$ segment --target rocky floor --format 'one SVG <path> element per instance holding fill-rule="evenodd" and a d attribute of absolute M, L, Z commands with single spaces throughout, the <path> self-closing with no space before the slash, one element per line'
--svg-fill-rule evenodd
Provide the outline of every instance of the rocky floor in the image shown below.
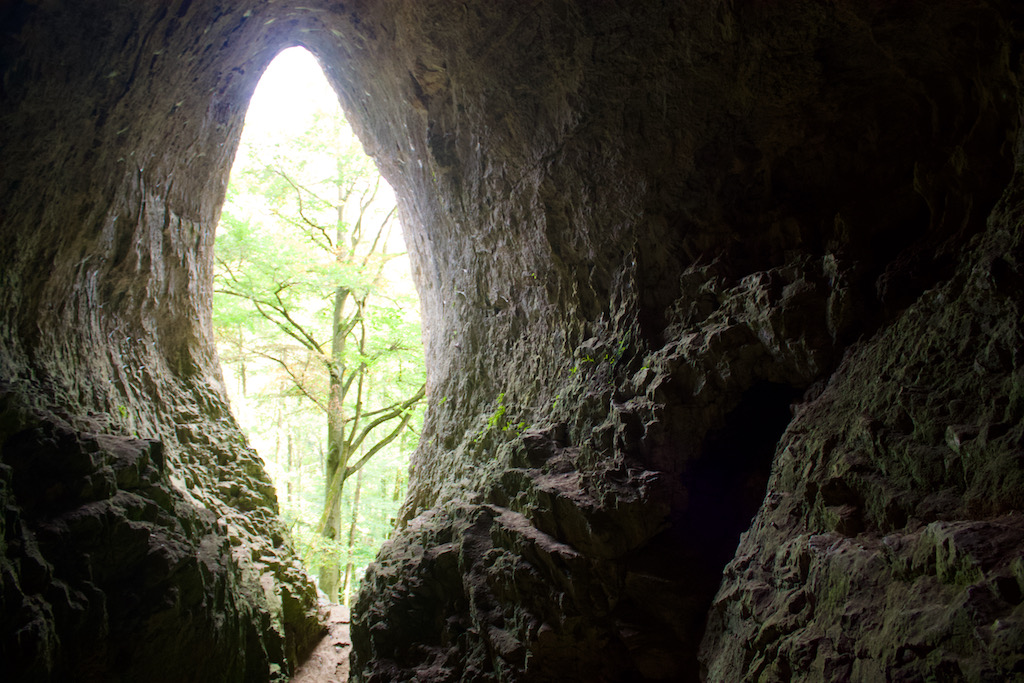
<path fill-rule="evenodd" d="M 345 683 L 349 678 L 349 653 L 351 649 L 351 642 L 349 634 L 349 610 L 345 606 L 333 604 L 329 606 L 328 633 L 316 647 L 310 657 L 299 669 L 291 680 L 291 683 Z"/>

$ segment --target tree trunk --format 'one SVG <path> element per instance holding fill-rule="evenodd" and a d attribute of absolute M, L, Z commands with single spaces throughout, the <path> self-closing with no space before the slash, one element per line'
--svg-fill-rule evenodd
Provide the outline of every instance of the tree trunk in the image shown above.
<path fill-rule="evenodd" d="M 354 563 L 353 559 L 357 529 L 361 491 L 363 480 L 363 470 L 359 469 L 356 474 L 356 481 L 353 496 L 352 511 L 347 540 L 348 561 L 346 565 L 343 588 L 343 602 L 344 606 L 350 606 L 354 571 Z"/>
<path fill-rule="evenodd" d="M 338 472 L 344 470 L 346 458 L 343 427 L 340 404 L 332 398 L 328 419 L 328 450 L 325 477 L 325 501 L 327 520 L 322 532 L 324 537 L 331 540 L 339 540 L 341 535 L 341 494 L 332 496 L 332 484 Z M 340 573 L 340 569 L 335 552 L 328 552 L 320 569 L 320 587 L 332 603 L 337 601 Z M 332 375 L 332 395 L 334 392 L 334 384 Z"/>
<path fill-rule="evenodd" d="M 341 472 L 339 487 L 344 483 L 344 469 L 347 465 L 348 455 L 346 445 L 344 404 L 345 374 L 344 356 L 347 331 L 344 316 L 344 306 L 351 290 L 340 286 L 336 291 L 332 340 L 332 351 L 327 418 L 328 428 L 328 445 L 325 478 L 325 512 L 327 520 L 322 532 L 325 538 L 335 540 L 341 537 L 340 492 L 334 496 L 331 484 Z M 326 559 L 320 569 L 320 587 L 331 602 L 336 602 L 340 578 L 340 569 L 335 553 L 326 553 Z"/>
<path fill-rule="evenodd" d="M 239 326 L 237 344 L 239 360 L 238 365 L 239 370 L 237 379 L 241 397 L 247 399 L 247 386 L 246 363 L 244 333 L 241 326 Z"/>
<path fill-rule="evenodd" d="M 295 509 L 295 503 L 296 489 L 294 479 L 296 472 L 296 467 L 292 429 L 288 429 L 287 434 L 287 455 L 286 478 L 286 502 L 287 510 L 291 511 Z"/>
<path fill-rule="evenodd" d="M 294 494 L 293 509 L 297 518 L 303 517 L 301 500 L 303 489 L 303 479 L 304 459 L 300 441 L 297 445 L 295 456 L 294 468 L 292 473 L 294 478 Z M 295 400 L 300 402 L 300 399 Z"/>

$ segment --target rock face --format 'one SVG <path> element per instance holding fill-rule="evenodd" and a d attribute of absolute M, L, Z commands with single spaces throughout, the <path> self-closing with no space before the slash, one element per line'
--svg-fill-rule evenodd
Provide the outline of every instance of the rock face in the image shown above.
<path fill-rule="evenodd" d="M 1024 676 L 1024 516 L 1020 511 L 1024 486 L 1024 405 L 1020 391 L 1023 290 L 1020 285 L 1022 195 L 1015 185 L 993 215 L 988 232 L 972 240 L 972 249 L 951 280 L 928 291 L 874 338 L 852 348 L 819 396 L 799 408 L 777 450 L 768 496 L 729 565 L 710 614 L 701 654 L 710 680 L 1016 680 Z"/>
<path fill-rule="evenodd" d="M 0 151 L 0 245 L 0 521 L 0 652 L 6 681 L 283 681 L 321 634 L 316 595 L 276 518 L 276 499 L 269 479 L 230 416 L 210 335 L 212 237 L 246 104 L 259 75 L 285 37 L 266 28 L 245 3 L 172 2 L 126 3 L 91 0 L 82 3 L 6 2 L 0 8 Z"/>
<path fill-rule="evenodd" d="M 300 43 L 317 53 L 367 147 L 397 190 L 425 311 L 430 406 L 399 531 L 371 567 L 353 614 L 353 675 L 364 681 L 1005 680 L 1024 675 L 1024 412 L 1022 194 L 1020 11 L 1013 2 L 649 2 L 380 0 L 124 3 L 90 0 L 68 9 L 41 1 L 4 4 L 0 119 L 2 222 L 0 492 L 6 507 L 2 569 L 4 648 L 34 680 L 262 680 L 287 673 L 318 631 L 313 598 L 275 521 L 272 491 L 226 410 L 208 327 L 212 232 L 247 99 L 261 70 L 280 47 Z"/>
<path fill-rule="evenodd" d="M 988 216 L 1011 179 L 1018 120 L 1018 43 L 1009 6 L 995 3 L 630 3 L 533 3 L 530 8 L 472 5 L 455 19 L 431 3 L 407 3 L 363 20 L 417 61 L 379 69 L 370 102 L 404 88 L 416 109 L 376 124 L 379 140 L 408 131 L 412 144 L 379 148 L 407 204 L 430 331 L 431 407 L 401 531 L 382 551 L 354 611 L 354 668 L 360 680 L 849 680 L 996 679 L 1020 668 L 1020 437 L 1019 231 L 1010 194 L 989 223 Z"/>

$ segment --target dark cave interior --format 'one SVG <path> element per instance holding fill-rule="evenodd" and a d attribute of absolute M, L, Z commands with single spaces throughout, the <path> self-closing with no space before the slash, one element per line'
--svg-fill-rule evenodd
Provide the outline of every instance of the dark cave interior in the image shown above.
<path fill-rule="evenodd" d="M 1011 680 L 1024 669 L 1023 467 L 1024 409 L 1021 90 L 1022 12 L 1009 0 L 628 3 L 539 0 L 530 4 L 428 0 L 162 0 L 158 2 L 8 0 L 0 5 L 0 646 L 6 676 L 15 681 L 286 681 L 323 633 L 324 614 L 279 520 L 274 487 L 229 412 L 210 328 L 213 234 L 248 101 L 263 69 L 282 48 L 301 44 L 318 56 L 364 146 L 395 189 L 424 314 L 430 404 L 398 529 L 370 568 L 353 613 L 353 681 L 662 681 Z M 502 400 L 521 429 L 489 429 L 488 419 Z"/>

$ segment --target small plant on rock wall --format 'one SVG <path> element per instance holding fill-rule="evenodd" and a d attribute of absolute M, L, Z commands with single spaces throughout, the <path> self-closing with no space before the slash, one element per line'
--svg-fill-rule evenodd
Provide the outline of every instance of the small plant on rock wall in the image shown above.
<path fill-rule="evenodd" d="M 488 419 L 487 424 L 487 429 L 493 429 L 501 426 L 506 411 L 506 407 L 504 404 L 505 393 L 504 392 L 498 395 L 498 407 Z"/>
<path fill-rule="evenodd" d="M 505 405 L 506 394 L 502 391 L 497 398 L 497 408 L 488 416 L 485 426 L 471 439 L 475 443 L 480 443 L 491 434 L 499 432 L 506 434 L 520 435 L 528 428 L 525 419 L 514 423 L 509 419 L 509 406 Z"/>

